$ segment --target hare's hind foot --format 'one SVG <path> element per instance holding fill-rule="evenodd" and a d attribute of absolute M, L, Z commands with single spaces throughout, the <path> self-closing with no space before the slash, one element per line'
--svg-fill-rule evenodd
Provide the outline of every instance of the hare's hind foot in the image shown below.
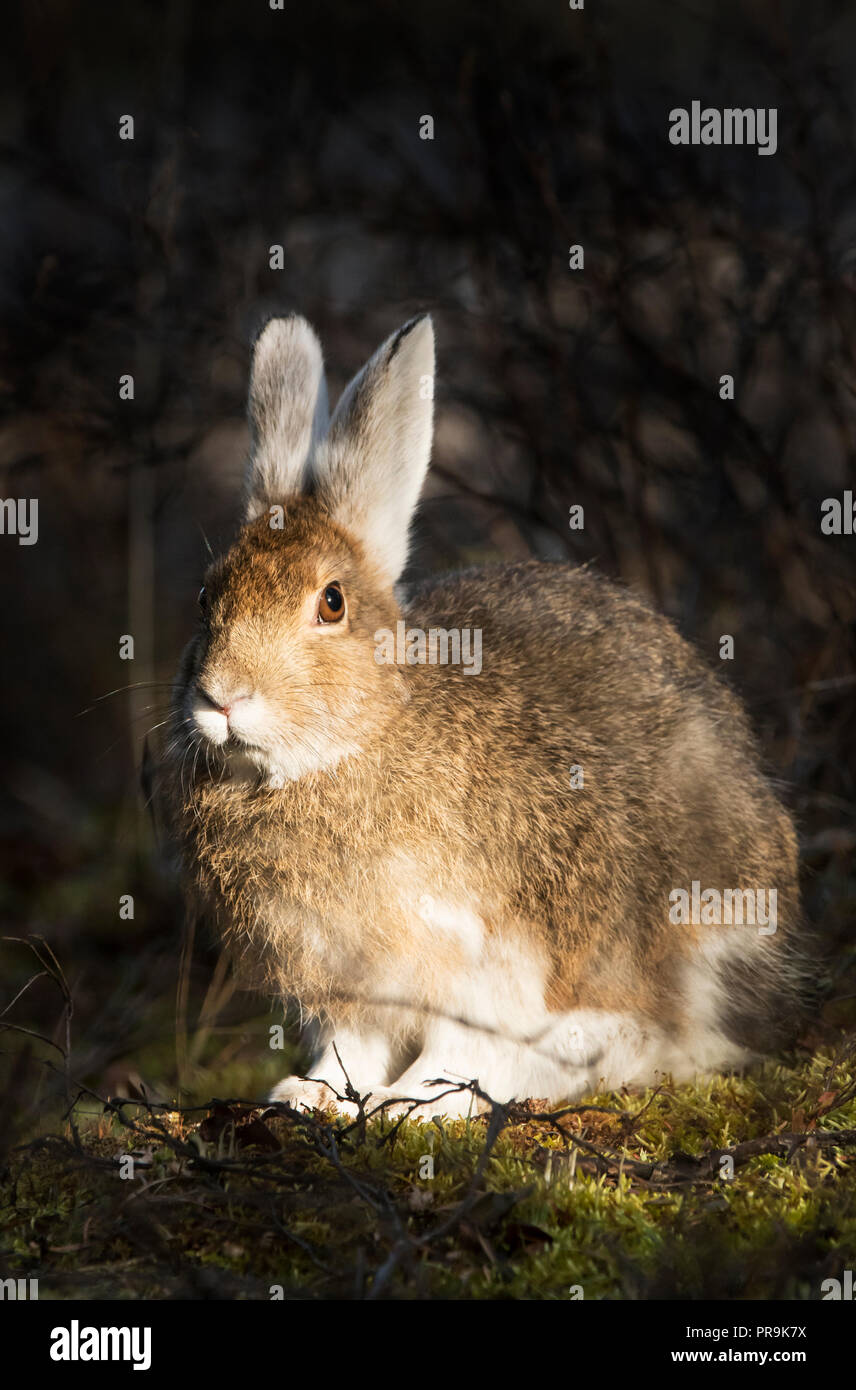
<path fill-rule="evenodd" d="M 502 1104 L 544 1097 L 550 1106 L 575 1102 L 600 1091 L 654 1085 L 669 1077 L 679 1082 L 700 1074 L 742 1068 L 750 1058 L 718 1032 L 700 1029 L 694 1037 L 669 1038 L 663 1031 L 632 1015 L 593 1009 L 578 1009 L 549 1019 L 538 1033 L 517 1039 L 447 1019 L 431 1028 L 422 1054 L 389 1088 L 375 1089 L 368 1111 L 388 1096 L 396 1101 L 384 1111 L 391 1117 L 429 1118 L 436 1113 L 453 1119 L 484 1112 L 492 1101 Z M 466 1080 L 476 1081 L 477 1089 L 467 1088 Z"/>

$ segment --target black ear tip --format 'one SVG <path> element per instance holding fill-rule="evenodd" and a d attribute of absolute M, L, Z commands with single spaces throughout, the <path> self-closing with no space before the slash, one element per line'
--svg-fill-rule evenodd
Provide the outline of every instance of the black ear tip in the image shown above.
<path fill-rule="evenodd" d="M 407 337 L 419 326 L 425 323 L 432 324 L 432 317 L 430 312 L 426 311 L 413 317 L 403 325 L 395 336 L 391 347 L 390 356 L 393 356 L 398 350 Z"/>

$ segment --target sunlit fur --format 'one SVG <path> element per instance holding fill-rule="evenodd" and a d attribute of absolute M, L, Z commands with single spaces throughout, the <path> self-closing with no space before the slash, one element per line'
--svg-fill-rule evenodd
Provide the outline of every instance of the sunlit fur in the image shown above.
<path fill-rule="evenodd" d="M 743 1064 L 786 1040 L 796 1020 L 798 903 L 795 831 L 766 780 L 740 704 L 668 622 L 636 596 L 585 570 L 534 562 L 454 575 L 427 585 L 400 608 L 388 549 L 377 559 L 341 506 L 341 487 L 325 494 L 321 470 L 304 496 L 283 496 L 284 525 L 274 530 L 264 514 L 243 527 L 232 550 L 205 577 L 209 614 L 183 657 L 174 722 L 159 785 L 185 865 L 188 890 L 233 949 L 245 980 L 299 1001 L 305 1015 L 320 1018 L 327 1049 L 311 1074 L 345 1087 L 329 1041 L 338 1039 L 345 1069 L 363 1092 L 429 1096 L 432 1076 L 474 1078 L 499 1100 L 531 1094 L 558 1101 L 606 1081 L 614 1085 Z M 778 931 L 765 937 L 748 927 L 675 926 L 669 922 L 669 892 L 697 880 L 708 886 L 778 890 Z M 473 678 L 455 666 L 377 664 L 374 633 L 403 617 L 410 626 L 483 629 L 483 671 Z M 205 734 L 197 688 L 219 699 L 243 690 L 249 697 L 228 740 Z M 318 593 L 335 579 L 347 597 L 347 620 L 325 631 L 311 625 Z M 277 1096 L 317 1104 L 324 1090 L 289 1080 Z M 366 461 L 356 444 L 351 464 L 366 508 Z M 464 1103 L 454 1097 L 431 1107 L 455 1113 Z M 584 769 L 584 787 L 571 787 L 570 766 Z M 385 390 L 382 369 L 371 390 Z"/>

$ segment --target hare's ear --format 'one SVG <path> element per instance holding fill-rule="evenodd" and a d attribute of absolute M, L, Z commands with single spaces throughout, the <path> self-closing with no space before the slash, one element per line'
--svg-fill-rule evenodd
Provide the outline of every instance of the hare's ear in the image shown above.
<path fill-rule="evenodd" d="M 335 519 L 355 535 L 392 584 L 398 580 L 407 558 L 409 528 L 430 459 L 433 424 L 434 336 L 430 316 L 424 315 L 410 321 L 385 342 L 345 390 L 335 410 L 327 438 L 320 445 L 313 461 L 313 482 Z"/>
<path fill-rule="evenodd" d="M 271 505 L 303 491 L 307 483 L 308 463 L 315 446 L 328 426 L 327 396 L 321 348 L 314 331 L 302 316 L 270 319 L 255 342 L 252 365 L 249 404 L 251 451 L 245 486 L 247 520 L 253 520 Z"/>

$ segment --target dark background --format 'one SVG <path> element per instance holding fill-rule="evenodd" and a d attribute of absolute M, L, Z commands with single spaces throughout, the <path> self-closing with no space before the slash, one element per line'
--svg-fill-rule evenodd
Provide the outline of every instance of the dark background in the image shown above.
<path fill-rule="evenodd" d="M 418 523 L 411 573 L 539 555 L 590 563 L 646 593 L 716 662 L 721 634 L 733 634 L 737 654 L 724 672 L 745 697 L 774 775 L 800 823 L 807 912 L 824 962 L 815 1028 L 851 1021 L 854 995 L 854 537 L 821 534 L 820 501 L 853 486 L 856 393 L 856 14 L 842 4 L 602 3 L 383 4 L 197 3 L 27 3 L 6 21 L 0 104 L 0 465 L 3 495 L 40 499 L 38 545 L 0 536 L 5 796 L 0 821 L 6 934 L 41 933 L 56 951 L 74 996 L 74 1072 L 98 1087 L 203 1090 L 210 1080 L 259 1089 L 267 1005 L 233 992 L 210 941 L 183 939 L 182 911 L 166 856 L 156 848 L 137 786 L 142 734 L 164 717 L 169 681 L 192 624 L 206 544 L 225 545 L 234 527 L 247 438 L 244 405 L 251 340 L 267 314 L 297 310 L 323 338 L 333 396 L 384 336 L 418 310 L 433 312 L 439 347 L 435 462 Z M 670 145 L 668 112 L 691 103 L 778 108 L 778 152 Z M 15 1018 L 51 1034 L 63 1003 L 44 978 L 16 1006 Z M 3 1007 L 34 970 L 26 946 L 0 945 Z M 45 1107 L 54 1081 L 37 1068 L 24 1107 Z M 135 401 L 119 401 L 118 376 L 133 373 Z M 735 376 L 736 400 L 719 400 L 719 375 Z M 571 505 L 585 506 L 585 531 L 568 529 Z M 585 270 L 567 268 L 573 243 L 585 246 Z M 134 635 L 135 661 L 119 660 L 119 638 Z M 119 920 L 118 898 L 134 895 L 134 921 Z M 117 136 L 123 114 L 135 117 L 133 143 Z M 284 246 L 285 270 L 269 269 L 271 244 Z M 418 138 L 424 114 L 434 117 L 434 141 Z"/>

